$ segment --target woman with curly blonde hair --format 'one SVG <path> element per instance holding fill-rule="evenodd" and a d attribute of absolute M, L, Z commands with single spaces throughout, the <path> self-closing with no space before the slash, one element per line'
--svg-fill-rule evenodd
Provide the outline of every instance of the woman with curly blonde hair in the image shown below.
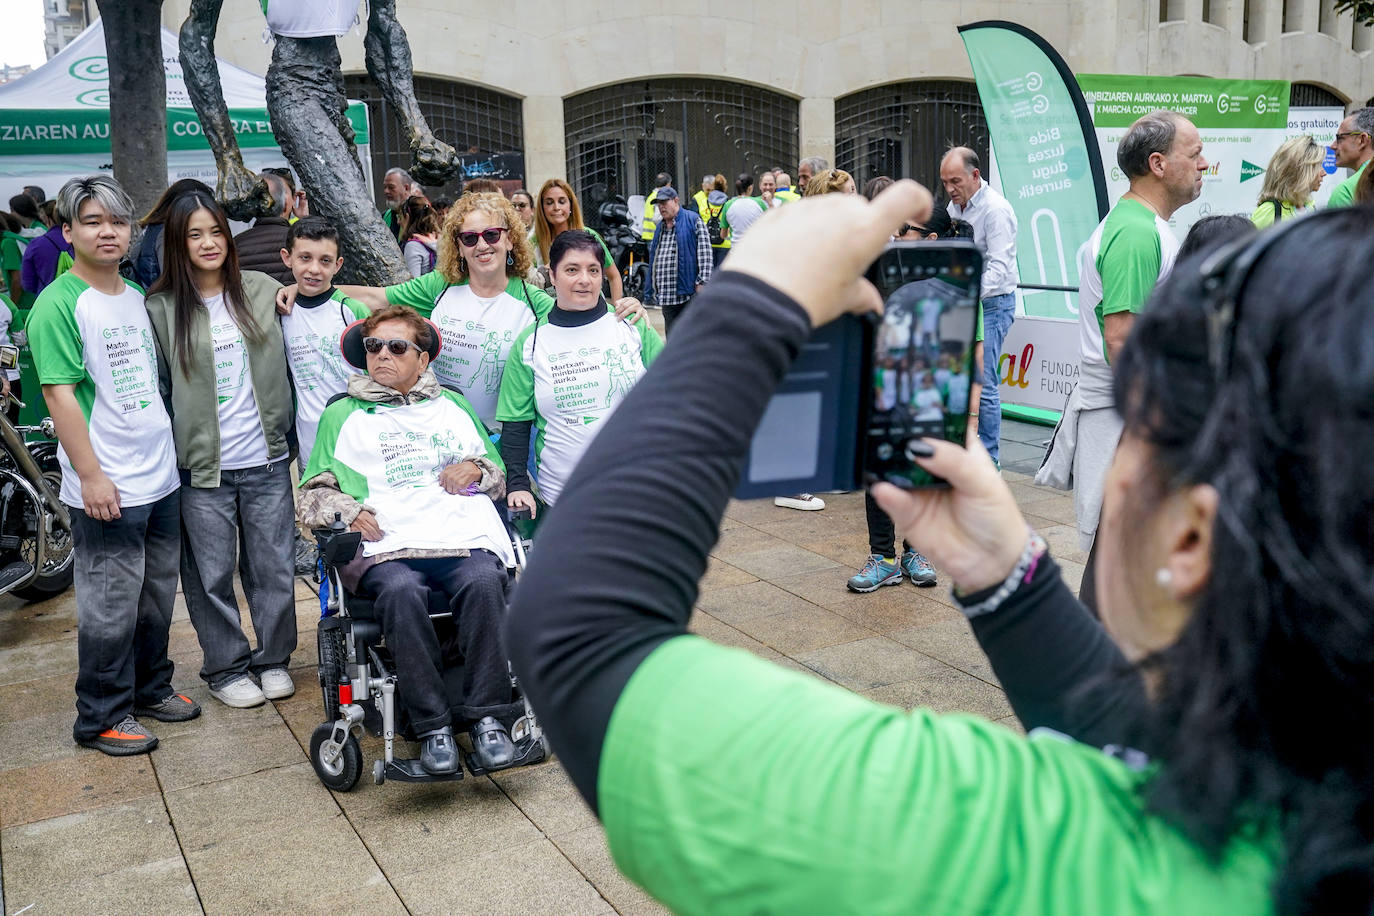
<path fill-rule="evenodd" d="M 598 233 L 585 225 L 579 201 L 571 186 L 565 180 L 554 178 L 548 180 L 541 186 L 536 203 L 534 228 L 536 264 L 542 267 L 547 264 L 552 243 L 562 232 L 570 230 L 585 230 L 591 233 L 602 246 L 605 278 L 609 285 L 610 300 L 619 300 L 623 295 L 623 285 L 621 275 L 604 241 Z"/>
<path fill-rule="evenodd" d="M 1282 220 L 1289 219 L 1310 209 L 1311 196 L 1320 186 L 1325 176 L 1323 164 L 1326 149 L 1308 134 L 1285 141 L 1272 157 L 1266 170 L 1257 206 L 1251 217 L 1252 222 L 1260 229 Z"/>
<path fill-rule="evenodd" d="M 407 305 L 439 326 L 443 347 L 432 367 L 441 384 L 459 388 L 487 427 L 494 429 L 501 377 L 512 342 L 525 329 L 548 315 L 555 300 L 525 278 L 533 263 L 533 251 L 516 210 L 502 194 L 492 193 L 465 193 L 449 210 L 439 237 L 436 270 L 407 282 L 389 287 L 339 286 L 340 290 L 376 311 L 389 305 Z M 622 317 L 643 308 L 636 299 L 617 301 L 616 314 Z M 294 302 L 294 287 L 286 288 L 283 303 Z"/>

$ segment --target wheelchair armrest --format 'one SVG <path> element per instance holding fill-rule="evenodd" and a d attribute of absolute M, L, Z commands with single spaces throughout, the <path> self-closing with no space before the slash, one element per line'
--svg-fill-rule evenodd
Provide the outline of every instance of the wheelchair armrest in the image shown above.
<path fill-rule="evenodd" d="M 346 564 L 354 558 L 362 540 L 361 532 L 352 531 L 336 532 L 326 528 L 312 529 L 327 567 L 334 567 Z"/>

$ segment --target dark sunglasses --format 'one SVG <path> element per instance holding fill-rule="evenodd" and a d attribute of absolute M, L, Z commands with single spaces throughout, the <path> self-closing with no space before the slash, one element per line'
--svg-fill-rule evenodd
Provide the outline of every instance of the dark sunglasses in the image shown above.
<path fill-rule="evenodd" d="M 411 341 L 397 338 L 385 339 L 374 337 L 365 337 L 362 342 L 367 353 L 378 354 L 385 346 L 392 355 L 399 357 L 405 355 L 409 349 L 413 348 L 418 352 L 424 352 L 418 345 Z"/>
<path fill-rule="evenodd" d="M 922 226 L 911 224 L 903 224 L 898 233 L 898 236 L 904 235 L 910 232 L 914 231 L 924 235 L 930 234 L 932 230 Z"/>
<path fill-rule="evenodd" d="M 505 227 L 491 227 L 479 232 L 473 231 L 462 231 L 458 233 L 458 238 L 461 244 L 465 247 L 471 248 L 476 246 L 479 238 L 489 245 L 495 245 L 501 238 L 502 234 L 509 230 Z"/>

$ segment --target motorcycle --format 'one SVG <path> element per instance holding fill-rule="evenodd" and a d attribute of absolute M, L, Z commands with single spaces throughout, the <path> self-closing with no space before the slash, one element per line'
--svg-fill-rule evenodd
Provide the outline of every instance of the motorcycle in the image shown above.
<path fill-rule="evenodd" d="M 15 426 L 0 409 L 0 595 L 11 593 L 27 601 L 48 599 L 66 590 L 73 581 L 73 539 L 69 512 L 59 498 L 62 474 L 57 454 L 58 445 L 53 421 L 46 417 L 38 426 Z M 0 370 L 18 367 L 19 348 L 0 345 Z M 6 401 L 25 406 L 9 395 Z"/>
<path fill-rule="evenodd" d="M 602 234 L 611 255 L 621 273 L 624 295 L 642 300 L 649 273 L 647 243 L 641 238 L 639 220 L 630 211 L 622 198 L 616 196 L 603 202 L 598 209 L 598 215 L 603 226 Z"/>

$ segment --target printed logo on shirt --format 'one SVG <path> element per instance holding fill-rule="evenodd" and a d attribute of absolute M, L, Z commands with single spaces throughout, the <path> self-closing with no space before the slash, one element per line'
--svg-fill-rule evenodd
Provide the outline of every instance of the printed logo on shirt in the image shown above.
<path fill-rule="evenodd" d="M 344 390 L 351 372 L 343 362 L 342 357 L 333 341 L 312 331 L 301 334 L 290 335 L 287 340 L 288 356 L 293 376 L 299 388 L 306 391 L 321 389 L 335 391 Z"/>
<path fill-rule="evenodd" d="M 444 466 L 450 463 L 456 454 L 455 444 L 456 434 L 451 430 L 428 434 L 414 430 L 401 431 L 381 431 L 377 433 L 378 450 L 382 460 L 384 477 L 389 487 L 422 488 L 432 484 Z"/>
<path fill-rule="evenodd" d="M 442 341 L 441 353 L 435 363 L 436 374 L 442 379 L 457 384 L 465 390 L 480 390 L 493 395 L 499 391 L 505 360 L 502 355 L 508 352 L 515 333 L 508 328 L 503 332 L 488 328 L 484 322 L 464 319 L 454 315 L 436 313 Z"/>
<path fill-rule="evenodd" d="M 216 387 L 218 403 L 222 405 L 232 399 L 237 392 L 241 389 L 248 370 L 248 364 L 243 352 L 242 336 L 235 324 L 231 321 L 225 323 L 212 325 L 211 329 L 214 346 L 216 375 Z"/>
<path fill-rule="evenodd" d="M 114 399 L 121 415 L 145 409 L 152 404 L 156 391 L 156 356 L 149 330 L 135 325 L 123 325 L 102 330 L 105 353 L 113 383 Z"/>

